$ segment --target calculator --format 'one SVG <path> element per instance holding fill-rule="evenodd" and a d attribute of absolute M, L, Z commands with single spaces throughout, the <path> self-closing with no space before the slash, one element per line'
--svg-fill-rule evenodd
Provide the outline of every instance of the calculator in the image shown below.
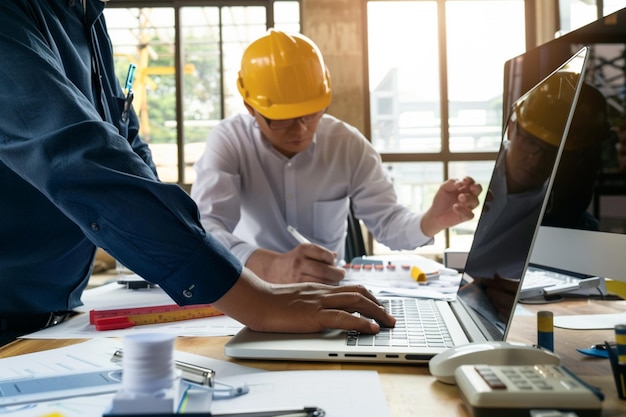
<path fill-rule="evenodd" d="M 565 367 L 556 365 L 462 365 L 455 370 L 456 383 L 466 406 L 474 417 L 498 417 L 506 415 L 508 417 L 529 417 L 531 410 L 558 410 L 564 412 L 574 412 L 579 417 L 595 417 L 601 415 L 603 395 L 597 388 L 588 385 Z"/>

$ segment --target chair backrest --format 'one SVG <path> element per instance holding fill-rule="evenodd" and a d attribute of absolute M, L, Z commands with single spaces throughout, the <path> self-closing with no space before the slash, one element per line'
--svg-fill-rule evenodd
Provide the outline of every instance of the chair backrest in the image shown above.
<path fill-rule="evenodd" d="M 366 247 L 360 223 L 358 219 L 354 215 L 352 204 L 351 202 L 347 222 L 347 237 L 345 243 L 345 254 L 344 259 L 348 264 L 353 258 L 357 257 L 367 255 Z"/>

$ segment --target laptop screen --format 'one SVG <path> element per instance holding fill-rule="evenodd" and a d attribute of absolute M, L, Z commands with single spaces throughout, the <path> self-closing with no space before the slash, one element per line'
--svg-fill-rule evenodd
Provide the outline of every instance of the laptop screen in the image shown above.
<path fill-rule="evenodd" d="M 458 298 L 489 340 L 504 340 L 512 318 L 521 284 L 528 262 L 534 240 L 558 164 L 582 82 L 588 49 L 584 48 L 515 102 L 510 112 L 511 116 L 505 125 L 501 144 L 471 248 L 468 254 Z"/>

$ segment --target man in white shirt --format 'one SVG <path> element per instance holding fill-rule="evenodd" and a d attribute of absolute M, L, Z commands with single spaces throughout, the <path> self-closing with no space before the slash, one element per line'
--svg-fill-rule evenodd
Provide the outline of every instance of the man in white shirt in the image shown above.
<path fill-rule="evenodd" d="M 289 282 L 311 281 L 336 283 L 343 278 L 345 271 L 335 263 L 343 258 L 350 199 L 356 216 L 362 220 L 375 239 L 395 250 L 409 250 L 431 242 L 434 235 L 442 230 L 472 218 L 482 188 L 470 178 L 446 181 L 439 189 L 430 208 L 423 214 L 415 213 L 399 204 L 392 184 L 385 173 L 379 155 L 364 136 L 354 127 L 325 113 L 331 101 L 330 78 L 319 49 L 311 40 L 301 35 L 270 30 L 245 49 L 237 87 L 250 114 L 240 114 L 224 120 L 211 131 L 204 154 L 195 165 L 197 177 L 190 194 L 200 208 L 202 225 L 247 266 L 263 278 Z M 312 243 L 301 243 L 287 229 L 291 226 Z"/>

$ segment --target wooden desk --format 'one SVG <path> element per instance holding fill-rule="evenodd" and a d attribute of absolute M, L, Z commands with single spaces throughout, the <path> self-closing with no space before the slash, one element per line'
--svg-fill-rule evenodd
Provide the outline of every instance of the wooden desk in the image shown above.
<path fill-rule="evenodd" d="M 355 364 L 351 363 L 325 363 L 270 361 L 249 361 L 235 360 L 225 356 L 222 348 L 229 337 L 195 337 L 191 338 L 178 338 L 175 347 L 179 350 L 267 370 L 343 369 L 350 370 L 364 369 L 378 371 L 392 417 L 431 416 L 451 416 L 468 417 L 469 413 L 464 409 L 455 387 L 438 382 L 428 373 L 428 366 Z M 606 397 L 603 407 L 603 417 L 626 416 L 626 401 L 618 400 L 608 360 L 585 357 L 574 350 L 577 348 L 586 347 L 608 340 L 614 340 L 613 330 L 577 331 L 555 328 L 555 351 L 562 357 L 562 363 L 590 384 L 601 388 Z M 626 310 L 626 301 L 611 301 L 581 300 L 542 305 L 523 305 L 529 310 L 535 312 L 539 310 L 552 310 L 556 315 L 565 314 L 584 314 L 622 312 Z M 0 357 L 6 357 L 70 345 L 81 340 L 31 340 L 23 339 L 0 348 Z M 508 340 L 536 344 L 536 320 L 534 316 L 515 316 Z"/>

